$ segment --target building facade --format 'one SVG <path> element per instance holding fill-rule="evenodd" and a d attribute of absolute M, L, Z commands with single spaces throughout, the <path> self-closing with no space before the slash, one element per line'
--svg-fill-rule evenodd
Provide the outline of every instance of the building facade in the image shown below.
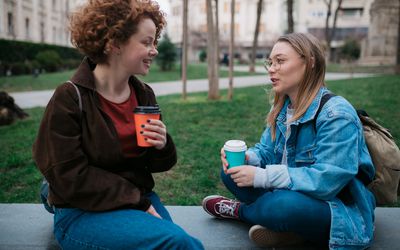
<path fill-rule="evenodd" d="M 67 26 L 70 12 L 83 1 L 79 0 L 0 0 L 0 39 L 5 39 L 53 44 L 63 46 L 71 46 L 70 37 Z"/>
<path fill-rule="evenodd" d="M 342 46 L 345 40 L 351 37 L 359 40 L 367 37 L 370 18 L 370 7 L 373 0 L 345 0 L 338 14 L 336 34 L 332 42 L 333 49 Z M 286 1 L 268 0 L 264 0 L 260 24 L 260 31 L 258 40 L 259 50 L 257 51 L 258 56 L 266 56 L 269 52 L 275 40 L 287 31 L 287 10 Z M 327 14 L 327 6 L 325 0 L 295 0 L 293 9 L 294 27 L 294 32 L 309 32 L 313 34 L 323 41 L 325 40 L 325 22 Z M 235 52 L 245 59 L 249 57 L 253 40 L 256 20 L 257 6 L 258 0 L 236 0 L 235 13 Z M 205 50 L 207 41 L 206 4 L 206 0 L 189 0 L 188 14 L 189 18 L 188 28 L 189 32 L 189 60 L 196 61 L 201 50 Z M 168 22 L 167 28 L 167 32 L 174 43 L 180 46 L 182 39 L 182 16 L 183 4 L 181 0 L 168 0 L 170 4 L 170 13 L 167 18 Z M 221 54 L 227 53 L 229 45 L 230 27 L 230 8 L 231 0 L 218 0 L 219 25 Z M 332 16 L 329 20 L 332 27 L 334 11 L 337 6 L 337 1 L 333 1 L 332 8 Z"/>

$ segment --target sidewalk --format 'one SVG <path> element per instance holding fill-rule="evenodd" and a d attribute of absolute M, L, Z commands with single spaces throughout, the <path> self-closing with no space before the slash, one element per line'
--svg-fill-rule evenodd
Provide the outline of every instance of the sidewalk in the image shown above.
<path fill-rule="evenodd" d="M 23 109 L 37 107 L 42 107 L 46 106 L 52 95 L 55 90 L 45 90 L 43 91 L 19 92 L 8 93 L 14 98 L 16 104 Z M 153 89 L 157 97 L 158 96 L 182 93 L 182 82 L 180 81 L 174 81 L 154 83 L 149 84 Z M 233 82 L 234 88 L 239 88 L 253 86 L 257 86 L 271 83 L 267 75 L 258 75 L 254 76 L 248 76 L 234 77 Z M 187 80 L 187 92 L 190 93 L 208 91 L 208 79 L 200 79 L 196 80 Z M 327 73 L 325 80 L 332 80 L 347 79 L 352 77 L 355 78 L 370 77 L 375 74 L 355 73 L 352 75 L 348 73 Z M 229 78 L 220 78 L 219 85 L 220 89 L 227 89 L 229 86 Z"/>

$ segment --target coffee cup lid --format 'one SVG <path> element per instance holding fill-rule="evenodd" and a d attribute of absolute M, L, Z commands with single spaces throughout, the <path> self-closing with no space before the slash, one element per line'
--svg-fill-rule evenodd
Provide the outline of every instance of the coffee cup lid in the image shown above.
<path fill-rule="evenodd" d="M 158 105 L 154 106 L 138 106 L 134 109 L 134 113 L 143 114 L 159 114 L 161 111 Z"/>
<path fill-rule="evenodd" d="M 247 147 L 245 142 L 241 140 L 229 140 L 225 142 L 224 146 L 224 150 L 226 150 L 232 152 L 239 152 L 247 150 Z"/>

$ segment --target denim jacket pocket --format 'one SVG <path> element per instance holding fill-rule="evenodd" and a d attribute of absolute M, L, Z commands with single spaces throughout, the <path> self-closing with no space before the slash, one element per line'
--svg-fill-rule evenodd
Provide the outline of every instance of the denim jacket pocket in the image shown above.
<path fill-rule="evenodd" d="M 314 144 L 310 145 L 308 145 L 299 149 L 296 153 L 295 161 L 298 166 L 305 166 L 313 164 L 315 161 L 314 152 L 316 148 L 316 145 Z"/>

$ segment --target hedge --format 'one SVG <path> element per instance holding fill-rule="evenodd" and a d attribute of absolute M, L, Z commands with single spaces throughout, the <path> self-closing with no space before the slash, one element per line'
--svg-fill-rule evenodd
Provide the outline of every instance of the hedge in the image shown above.
<path fill-rule="evenodd" d="M 30 73 L 37 66 L 48 71 L 53 71 L 68 68 L 79 64 L 83 56 L 74 48 L 40 43 L 35 43 L 22 41 L 8 40 L 0 39 L 0 75 L 5 75 L 10 69 L 13 75 Z M 47 60 L 46 65 L 42 64 L 37 60 L 38 55 L 42 54 L 44 52 L 49 52 L 54 55 L 58 56 L 61 60 L 61 62 L 55 61 L 53 66 L 49 66 L 49 60 Z"/>

